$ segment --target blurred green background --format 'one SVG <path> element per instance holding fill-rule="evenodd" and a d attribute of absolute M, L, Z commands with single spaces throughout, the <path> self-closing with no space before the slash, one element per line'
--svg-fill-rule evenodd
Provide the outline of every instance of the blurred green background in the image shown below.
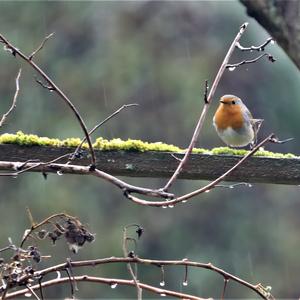
<path fill-rule="evenodd" d="M 102 128 L 98 134 L 106 138 L 135 138 L 150 141 L 162 141 L 183 147 L 187 146 L 203 105 L 203 87 L 205 78 L 212 81 L 228 48 L 240 25 L 246 21 L 251 23 L 241 41 L 243 45 L 261 44 L 269 35 L 254 20 L 247 17 L 244 7 L 238 1 L 182 2 L 21 2 L 0 2 L 0 32 L 25 53 L 31 53 L 48 33 L 56 33 L 35 59 L 72 100 L 90 128 L 125 103 L 137 103 L 141 106 L 124 111 Z M 198 196 L 195 200 L 171 209 L 140 207 L 126 200 L 118 189 L 103 181 L 92 177 L 50 175 L 46 181 L 38 174 L 25 174 L 17 179 L 1 177 L 0 230 L 1 247 L 7 245 L 10 236 L 16 244 L 29 224 L 25 208 L 29 207 L 37 220 L 61 211 L 77 216 L 97 234 L 96 242 L 82 249 L 78 255 L 71 255 L 72 259 L 89 259 L 121 255 L 122 229 L 125 224 L 138 223 L 145 227 L 145 233 L 139 243 L 138 256 L 156 259 L 181 259 L 185 257 L 195 261 L 210 262 L 251 282 L 271 285 L 273 294 L 279 298 L 299 298 L 300 256 L 299 186 L 267 185 L 256 184 L 251 188 L 240 187 L 220 190 Z M 241 97 L 256 117 L 265 119 L 260 137 L 274 131 L 280 138 L 295 137 L 294 141 L 284 145 L 266 146 L 274 151 L 300 153 L 299 126 L 300 100 L 299 72 L 284 53 L 276 44 L 267 49 L 278 59 L 273 65 L 266 60 L 225 73 L 221 81 L 197 146 L 209 148 L 222 145 L 212 126 L 212 117 L 217 105 L 217 99 L 227 92 Z M 58 97 L 37 85 L 31 68 L 2 50 L 0 56 L 0 111 L 4 112 L 9 107 L 15 88 L 15 76 L 20 65 L 23 69 L 17 108 L 2 128 L 2 132 L 15 132 L 19 130 L 44 136 L 63 138 L 83 135 L 70 110 Z M 168 267 L 166 271 L 166 287 L 205 297 L 220 297 L 223 286 L 223 278 L 207 270 L 190 270 L 188 287 L 182 286 L 184 268 Z M 124 298 L 137 296 L 134 288 L 118 287 L 113 290 L 106 286 L 91 284 L 79 284 L 78 298 Z M 70 254 L 63 240 L 51 249 L 46 241 L 40 244 L 44 254 L 52 253 L 53 259 L 42 264 L 47 265 L 64 261 Z M 113 265 L 81 271 L 95 275 L 128 278 L 125 265 Z M 159 286 L 160 270 L 153 267 L 139 267 L 140 280 Z M 255 298 L 256 294 L 230 281 L 226 294 L 228 298 Z M 206 182 L 180 180 L 174 189 L 176 193 L 182 194 L 200 186 Z M 69 296 L 69 285 L 45 290 L 46 297 L 62 298 Z M 160 187 L 166 180 L 125 178 L 131 183 L 152 187 Z M 257 53 L 235 53 L 232 62 L 251 57 L 256 57 Z M 145 298 L 153 295 L 145 293 Z"/>

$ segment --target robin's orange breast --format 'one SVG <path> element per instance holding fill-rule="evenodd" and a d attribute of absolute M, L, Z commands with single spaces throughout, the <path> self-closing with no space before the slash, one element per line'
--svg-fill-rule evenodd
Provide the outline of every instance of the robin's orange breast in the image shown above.
<path fill-rule="evenodd" d="M 221 104 L 217 110 L 214 117 L 214 122 L 219 130 L 223 130 L 229 127 L 233 128 L 234 129 L 239 129 L 243 127 L 244 125 L 244 119 L 243 115 L 239 106 L 235 105 L 231 105 Z"/>

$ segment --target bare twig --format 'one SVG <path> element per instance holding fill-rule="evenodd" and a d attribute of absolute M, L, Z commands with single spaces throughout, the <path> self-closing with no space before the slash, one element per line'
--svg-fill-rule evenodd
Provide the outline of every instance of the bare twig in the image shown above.
<path fill-rule="evenodd" d="M 283 144 L 290 141 L 294 140 L 294 138 L 288 138 L 283 140 L 279 140 L 278 137 L 274 136 L 270 141 L 270 142 L 278 144 Z"/>
<path fill-rule="evenodd" d="M 7 246 L 5 247 L 0 249 L 0 253 L 11 249 L 13 248 L 11 246 Z"/>
<path fill-rule="evenodd" d="M 19 69 L 15 82 L 16 82 L 16 89 L 11 106 L 8 111 L 4 114 L 3 115 L 0 121 L 0 126 L 1 128 L 3 124 L 8 116 L 13 110 L 16 106 L 17 99 L 19 92 L 19 81 L 21 74 L 21 69 Z"/>
<path fill-rule="evenodd" d="M 274 43 L 274 39 L 270 37 L 271 38 L 269 38 L 262 44 L 258 46 L 244 47 L 240 45 L 242 44 L 238 43 L 240 42 L 236 43 L 236 48 L 237 48 L 242 51 L 264 51 L 266 46 L 270 43 Z"/>
<path fill-rule="evenodd" d="M 51 85 L 43 83 L 42 81 L 36 78 L 35 77 L 36 82 L 44 88 L 50 91 L 51 92 L 55 91 L 54 90 L 54 89 Z"/>
<path fill-rule="evenodd" d="M 1 34 L 0 35 L 0 41 L 5 44 L 6 47 L 14 56 L 18 55 L 20 57 L 25 61 L 44 78 L 44 79 L 53 89 L 60 97 L 69 107 L 73 112 L 77 119 L 83 131 L 87 141 L 91 155 L 91 164 L 92 162 L 91 170 L 93 170 L 96 163 L 95 159 L 95 155 L 91 140 L 86 126 L 84 121 L 79 112 L 72 102 L 44 71 L 27 56 L 20 51 L 19 49 L 14 46 Z"/>
<path fill-rule="evenodd" d="M 245 31 L 249 23 L 244 23 L 240 28 L 240 29 L 233 41 L 221 65 L 213 82 L 209 92 L 201 114 L 195 129 L 189 146 L 185 153 L 184 157 L 180 162 L 176 170 L 172 176 L 166 184 L 161 190 L 167 191 L 171 186 L 175 180 L 176 180 L 184 166 L 185 166 L 198 138 L 200 132 L 203 126 L 204 121 L 208 111 L 208 109 L 213 97 L 219 82 L 225 70 L 229 60 L 235 48 L 236 44 L 240 39 Z"/>
<path fill-rule="evenodd" d="M 252 184 L 250 184 L 246 182 L 238 182 L 240 183 L 236 183 L 228 185 L 221 184 L 215 185 L 216 189 L 218 187 L 223 188 L 227 188 L 232 189 L 238 186 L 243 186 L 252 187 Z"/>
<path fill-rule="evenodd" d="M 40 277 L 38 280 L 39 289 L 41 298 L 41 300 L 44 300 L 44 296 L 42 287 L 41 283 L 42 285 L 42 278 L 44 277 Z"/>
<path fill-rule="evenodd" d="M 32 60 L 35 55 L 43 48 L 48 39 L 52 37 L 54 35 L 54 31 L 53 33 L 51 33 L 45 37 L 41 44 L 39 45 L 37 49 L 32 52 L 32 54 L 30 54 L 28 58 L 30 59 L 28 60 Z"/>
<path fill-rule="evenodd" d="M 128 264 L 127 262 L 127 267 L 128 271 L 132 278 L 135 284 L 137 291 L 137 299 L 140 300 L 142 299 L 142 290 L 139 284 L 139 282 L 137 278 L 137 274 L 135 274 L 133 270 L 130 261 Z M 134 225 L 129 225 L 124 227 L 123 232 L 123 240 L 122 245 L 123 253 L 124 257 L 128 257 L 129 254 L 127 246 L 127 239 L 128 241 L 127 230 L 128 228 L 133 226 L 135 227 L 139 227 L 139 225 L 133 224 Z M 134 241 L 136 242 L 135 239 Z"/>
<path fill-rule="evenodd" d="M 111 286 L 122 285 L 135 286 L 135 282 L 131 280 L 117 279 L 111 278 L 95 277 L 85 275 L 81 276 L 75 276 L 75 280 L 77 281 L 98 283 L 107 284 Z M 204 300 L 204 298 L 198 297 L 188 294 L 177 292 L 170 290 L 154 287 L 154 286 L 142 283 L 139 284 L 141 288 L 148 291 L 161 296 L 168 296 L 183 299 L 200 300 Z M 68 276 L 63 278 L 55 279 L 43 282 L 42 285 L 43 288 L 65 283 L 69 281 Z M 6 295 L 5 299 L 10 299 L 19 296 L 25 295 L 28 290 L 27 289 L 23 289 L 18 291 L 7 294 Z M 31 287 L 33 290 L 39 288 L 38 284 Z"/>
<path fill-rule="evenodd" d="M 40 300 L 39 296 L 35 293 L 34 289 L 28 284 L 27 283 L 26 287 L 33 296 L 38 300 Z"/>
<path fill-rule="evenodd" d="M 134 103 L 132 104 L 127 104 L 123 105 L 118 109 L 102 121 L 98 124 L 93 127 L 89 132 L 89 136 L 95 132 L 96 130 L 107 122 L 121 112 L 123 109 L 135 106 L 138 106 L 138 104 Z M 86 140 L 86 138 L 83 138 L 81 142 L 77 147 L 73 154 L 71 156 L 70 161 L 75 160 L 73 159 L 77 156 L 76 155 L 80 150 L 83 144 Z"/>
<path fill-rule="evenodd" d="M 66 157 L 70 156 L 70 153 L 68 153 L 60 156 L 50 161 L 46 162 L 39 162 L 38 160 L 32 159 L 26 161 L 22 163 L 17 162 L 13 168 L 15 169 L 13 170 L 17 170 L 16 172 L 8 173 L 0 173 L 0 176 L 5 176 L 16 177 L 21 174 L 37 168 L 40 167 L 44 167 L 48 165 L 50 165 Z M 26 169 L 25 166 L 28 166 Z"/>
<path fill-rule="evenodd" d="M 73 268 L 78 268 L 88 266 L 93 266 L 105 264 L 118 263 L 135 263 L 147 266 L 151 265 L 160 267 L 163 266 L 178 266 L 206 269 L 216 273 L 220 275 L 225 279 L 230 280 L 248 288 L 264 299 L 271 299 L 274 297 L 271 295 L 267 296 L 264 292 L 264 287 L 260 284 L 252 284 L 232 274 L 227 272 L 222 269 L 215 266 L 211 263 L 204 263 L 191 261 L 185 258 L 181 260 L 156 260 L 140 258 L 137 256 L 132 257 L 111 257 L 99 259 L 92 260 L 78 261 L 71 261 L 70 263 Z M 33 274 L 36 277 L 44 276 L 51 273 L 65 270 L 69 266 L 68 262 L 53 266 L 52 266 L 43 270 L 37 271 Z M 21 282 L 26 281 L 27 277 L 20 280 Z M 116 282 L 113 278 L 109 284 Z M 134 285 L 134 281 L 130 281 L 133 285 Z M 141 283 L 138 284 L 143 288 Z"/>
<path fill-rule="evenodd" d="M 69 268 L 66 268 L 65 270 L 69 279 L 70 286 L 71 292 L 71 296 L 73 300 L 75 297 L 75 290 L 74 286 L 76 285 L 76 280 L 74 278 L 73 273 L 72 276 Z"/>
<path fill-rule="evenodd" d="M 221 296 L 221 300 L 224 300 L 226 290 L 227 286 L 227 285 L 229 281 L 227 278 L 224 278 L 224 283 L 222 292 Z"/>
<path fill-rule="evenodd" d="M 233 64 L 227 64 L 226 67 L 228 69 L 231 71 L 236 70 L 234 69 L 245 64 L 251 64 L 256 62 L 262 58 L 262 57 L 266 56 L 271 63 L 275 62 L 276 60 L 273 56 L 268 53 L 264 53 L 253 59 L 249 60 L 244 60 L 240 62 Z"/>
<path fill-rule="evenodd" d="M 28 163 L 27 171 L 33 169 L 37 171 L 46 172 L 60 172 L 61 174 L 68 173 L 72 174 L 89 175 L 105 179 L 107 181 L 118 187 L 123 191 L 125 195 L 129 193 L 136 193 L 153 197 L 171 199 L 169 198 L 174 198 L 174 194 L 166 192 L 159 190 L 140 187 L 129 184 L 105 172 L 96 169 L 91 172 L 89 167 L 74 165 L 58 164 L 54 163 L 43 165 L 43 163 Z M 11 169 L 15 170 L 21 164 L 18 162 L 14 162 L 0 161 L 1 168 L 11 170 Z M 0 173 L 0 176 L 15 176 L 16 173 Z"/>

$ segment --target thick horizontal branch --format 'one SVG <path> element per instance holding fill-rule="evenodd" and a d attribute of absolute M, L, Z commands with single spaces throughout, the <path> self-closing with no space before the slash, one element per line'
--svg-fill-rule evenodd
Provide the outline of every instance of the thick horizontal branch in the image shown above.
<path fill-rule="evenodd" d="M 118 176 L 141 177 L 156 177 L 167 178 L 172 175 L 178 164 L 177 158 L 182 158 L 183 154 L 176 153 L 174 158 L 171 153 L 161 152 L 106 151 L 95 150 L 96 154 L 97 168 L 110 174 Z M 300 184 L 300 159 L 259 157 L 251 157 L 238 168 L 226 177 L 227 181 L 262 183 L 291 184 L 291 185 Z M 192 154 L 190 160 L 180 175 L 180 179 L 209 180 L 213 180 L 224 173 L 240 160 L 241 156 L 222 155 Z M 62 155 L 74 152 L 74 148 L 53 147 L 45 146 L 23 146 L 8 144 L 2 144 L 0 147 L 0 170 L 7 170 L 14 171 L 9 164 L 1 164 L 1 161 L 18 162 L 24 162 L 31 159 L 36 159 L 45 162 L 50 161 Z M 72 164 L 85 165 L 89 165 L 90 161 L 87 156 L 88 152 L 87 150 L 82 159 L 73 160 Z M 64 168 L 64 173 L 70 173 L 77 174 L 75 168 Z M 57 172 L 55 168 L 44 166 L 43 169 L 46 172 Z M 57 163 L 63 163 L 67 161 L 69 157 L 65 157 Z M 37 171 L 41 172 L 41 167 L 29 171 Z"/>

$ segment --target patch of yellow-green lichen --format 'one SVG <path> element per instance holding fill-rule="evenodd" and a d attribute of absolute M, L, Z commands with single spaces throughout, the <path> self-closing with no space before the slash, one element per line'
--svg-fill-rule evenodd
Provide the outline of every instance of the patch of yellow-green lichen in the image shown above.
<path fill-rule="evenodd" d="M 125 141 L 118 138 L 117 139 L 107 140 L 101 137 L 96 139 L 96 142 L 92 145 L 96 148 L 94 149 L 107 150 L 114 150 L 137 151 L 143 152 L 148 151 L 154 151 L 177 152 L 182 152 L 183 150 L 176 146 L 167 144 L 161 142 L 151 143 L 138 140 L 129 139 Z"/>
<path fill-rule="evenodd" d="M 217 147 L 219 148 L 214 148 L 211 150 L 210 151 L 211 154 L 216 155 L 234 155 L 243 156 L 249 153 L 249 151 L 244 149 L 234 149 L 227 147 Z M 297 156 L 291 153 L 285 153 L 287 154 L 281 153 L 275 153 L 270 151 L 264 150 L 259 150 L 253 155 L 256 156 L 264 157 L 281 158 L 299 158 L 299 156 Z"/>
<path fill-rule="evenodd" d="M 151 143 L 138 140 L 129 139 L 125 141 L 118 138 L 116 139 L 108 140 L 101 137 L 97 138 L 93 146 L 96 149 L 104 151 L 114 150 L 146 152 L 147 151 L 174 152 L 183 152 L 185 150 L 176 146 L 160 142 Z M 42 146 L 67 147 L 77 147 L 81 142 L 80 138 L 69 138 L 64 140 L 54 139 L 56 138 L 41 137 L 31 134 L 25 134 L 19 130 L 16 134 L 9 134 L 7 133 L 0 135 L 0 144 L 15 144 L 29 146 L 37 145 Z M 201 148 L 197 148 L 193 149 L 193 153 L 199 154 L 218 155 L 237 155 L 242 156 L 246 155 L 249 151 L 242 149 L 234 149 L 227 147 L 218 147 L 210 150 Z M 269 151 L 261 150 L 255 153 L 255 156 L 259 156 L 275 158 L 300 158 L 297 156 L 290 153 L 285 154 L 281 153 L 274 153 Z M 83 143 L 83 148 L 88 148 L 87 143 Z"/>

